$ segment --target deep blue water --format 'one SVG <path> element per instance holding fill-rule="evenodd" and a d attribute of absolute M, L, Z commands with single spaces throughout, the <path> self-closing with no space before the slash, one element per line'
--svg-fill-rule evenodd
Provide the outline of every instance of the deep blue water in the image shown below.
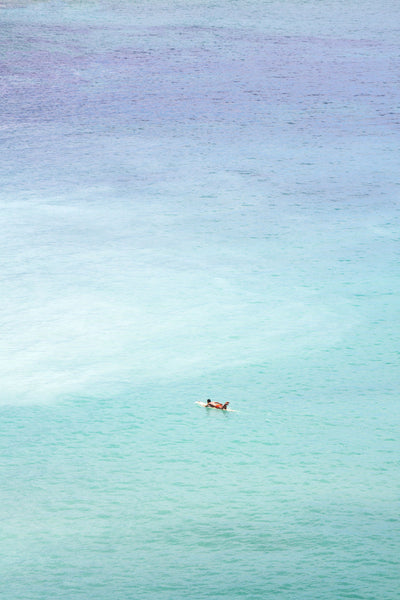
<path fill-rule="evenodd" d="M 6 600 L 213 599 L 396 600 L 399 596 L 399 274 L 399 7 L 394 0 L 325 1 L 178 1 L 104 2 L 3 2 L 0 9 L 1 63 L 1 307 L 0 367 L 2 591 Z M 234 413 L 205 410 L 194 403 L 207 398 L 231 402 Z"/>

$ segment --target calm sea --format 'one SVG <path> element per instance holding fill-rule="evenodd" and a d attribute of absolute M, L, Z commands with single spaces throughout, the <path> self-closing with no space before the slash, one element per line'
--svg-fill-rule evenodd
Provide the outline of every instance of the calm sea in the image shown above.
<path fill-rule="evenodd" d="M 0 282 L 0 445 L 1 587 L 4 600 L 343 600 L 398 600 L 400 593 L 399 359 L 400 355 L 399 286 L 400 7 L 397 0 L 190 0 L 3 2 L 0 9 L 1 65 Z M 194 402 L 208 399 L 231 402 L 232 413 L 201 408 Z"/>

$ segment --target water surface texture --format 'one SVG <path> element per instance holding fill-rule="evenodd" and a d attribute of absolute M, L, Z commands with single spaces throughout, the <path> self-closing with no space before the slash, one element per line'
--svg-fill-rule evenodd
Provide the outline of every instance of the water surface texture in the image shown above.
<path fill-rule="evenodd" d="M 235 0 L 190 0 L 4 2 L 0 4 L 1 71 L 0 270 L 1 558 L 1 588 L 6 600 L 218 600 L 283 600 L 398 600 L 400 568 L 399 475 L 399 240 L 400 10 L 396 0 Z M 194 403 L 209 398 L 230 402 L 235 414 L 203 408 Z"/>

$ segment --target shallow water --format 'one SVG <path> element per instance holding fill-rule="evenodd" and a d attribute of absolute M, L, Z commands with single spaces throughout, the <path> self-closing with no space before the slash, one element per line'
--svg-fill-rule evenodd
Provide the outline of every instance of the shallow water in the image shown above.
<path fill-rule="evenodd" d="M 398 387 L 399 189 L 398 8 L 395 2 L 253 2 L 129 2 L 2 3 L 1 34 L 4 52 L 2 88 L 1 284 L 2 542 L 2 588 L 7 599 L 80 598 L 241 598 L 393 600 L 398 597 L 399 556 Z M 230 402 L 236 413 L 211 412 L 194 404 L 209 397 Z"/>

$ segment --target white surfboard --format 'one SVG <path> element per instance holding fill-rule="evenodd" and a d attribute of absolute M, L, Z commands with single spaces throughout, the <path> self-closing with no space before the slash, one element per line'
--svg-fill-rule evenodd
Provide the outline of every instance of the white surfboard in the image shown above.
<path fill-rule="evenodd" d="M 200 401 L 196 401 L 195 403 L 200 406 L 208 408 L 212 408 L 218 410 L 222 410 L 212 406 L 206 405 L 208 404 Z M 223 413 L 224 412 L 238 412 L 228 407 L 227 409 L 223 409 Z"/>

